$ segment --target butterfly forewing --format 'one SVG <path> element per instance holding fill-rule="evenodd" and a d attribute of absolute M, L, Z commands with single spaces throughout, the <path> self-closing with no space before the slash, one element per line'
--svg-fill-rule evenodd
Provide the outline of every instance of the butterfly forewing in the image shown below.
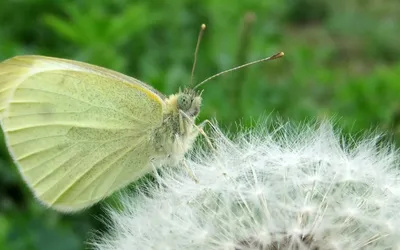
<path fill-rule="evenodd" d="M 64 211 L 78 210 L 94 203 L 138 178 L 149 171 L 149 160 L 154 154 L 154 147 L 151 143 L 151 132 L 162 124 L 163 98 L 142 85 L 119 73 L 97 67 L 68 61 L 43 57 L 28 56 L 11 59 L 0 64 L 0 90 L 0 111 L 3 117 L 2 124 L 9 149 L 24 178 L 39 199 L 46 204 Z"/>

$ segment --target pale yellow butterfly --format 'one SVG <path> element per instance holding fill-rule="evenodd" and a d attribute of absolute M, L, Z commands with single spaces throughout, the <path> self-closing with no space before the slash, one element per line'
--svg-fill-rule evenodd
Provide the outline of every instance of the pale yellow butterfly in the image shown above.
<path fill-rule="evenodd" d="M 172 165 L 178 163 L 190 148 L 201 129 L 195 125 L 194 120 L 200 112 L 201 96 L 194 89 L 211 79 L 226 72 L 258 62 L 282 57 L 283 53 L 279 53 L 274 56 L 222 72 L 207 79 L 196 86 L 167 97 L 148 85 L 138 80 L 111 70 L 81 62 L 41 56 L 19 56 L 0 62 L 0 117 L 8 149 L 26 183 L 41 202 L 57 210 L 67 212 L 77 211 L 90 206 L 162 165 Z"/>

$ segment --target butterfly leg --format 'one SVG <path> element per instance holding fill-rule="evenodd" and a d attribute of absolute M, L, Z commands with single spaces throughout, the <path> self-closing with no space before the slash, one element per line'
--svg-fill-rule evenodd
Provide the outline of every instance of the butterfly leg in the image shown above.
<path fill-rule="evenodd" d="M 192 170 L 191 168 L 190 170 L 190 168 L 187 164 L 185 159 L 182 163 L 185 167 L 187 172 L 192 179 L 197 183 L 199 183 L 199 181 L 196 177 Z"/>
<path fill-rule="evenodd" d="M 205 125 L 209 124 L 212 128 L 216 129 L 212 123 L 208 120 L 205 120 L 198 125 L 194 124 L 196 131 L 193 132 L 197 134 L 196 135 L 199 133 L 204 136 L 204 137 L 209 145 L 213 150 L 215 150 L 214 146 L 213 146 L 209 136 L 205 133 L 203 129 L 205 126 Z"/>
<path fill-rule="evenodd" d="M 215 150 L 214 146 L 213 146 L 209 137 L 204 131 L 203 129 L 206 124 L 210 124 L 215 130 L 215 128 L 212 123 L 208 120 L 203 121 L 203 122 L 198 125 L 196 125 L 193 119 L 188 116 L 188 115 L 181 111 L 180 110 L 181 115 L 179 120 L 181 127 L 181 129 L 185 127 L 184 125 L 183 127 L 183 121 L 182 117 L 186 117 L 193 125 L 195 129 L 189 134 L 191 138 L 196 138 L 199 133 L 203 135 L 207 142 L 213 150 Z"/>

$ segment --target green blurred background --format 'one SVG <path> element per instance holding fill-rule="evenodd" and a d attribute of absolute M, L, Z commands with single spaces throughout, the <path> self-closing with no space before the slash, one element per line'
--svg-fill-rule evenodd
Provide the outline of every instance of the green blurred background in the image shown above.
<path fill-rule="evenodd" d="M 200 119 L 216 118 L 222 126 L 235 130 L 235 122 L 241 120 L 245 125 L 261 115 L 280 116 L 283 120 L 302 121 L 333 117 L 342 129 L 355 135 L 371 128 L 385 132 L 399 143 L 400 102 L 400 0 L 267 0 L 238 0 L 224 1 L 218 0 L 132 1 L 124 0 L 106 1 L 94 0 L 88 1 L 14 0 L 0 2 L 0 60 L 22 54 L 38 54 L 80 60 L 110 68 L 128 74 L 151 84 L 164 93 L 171 94 L 189 82 L 194 50 L 200 25 L 207 24 L 207 29 L 200 48 L 195 76 L 197 82 L 225 69 L 281 51 L 285 51 L 285 57 L 279 60 L 263 63 L 222 76 L 204 85 L 204 103 Z M 98 230 L 107 230 L 98 218 L 103 216 L 101 209 L 102 205 L 98 205 L 84 212 L 71 215 L 62 215 L 44 208 L 34 200 L 19 176 L 2 141 L 0 150 L 0 249 L 71 250 L 88 248 L 87 240 Z"/>

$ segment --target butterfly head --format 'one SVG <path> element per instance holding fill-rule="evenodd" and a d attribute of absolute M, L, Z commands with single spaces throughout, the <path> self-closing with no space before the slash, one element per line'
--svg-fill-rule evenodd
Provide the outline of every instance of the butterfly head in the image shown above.
<path fill-rule="evenodd" d="M 184 91 L 179 93 L 177 96 L 177 109 L 184 112 L 187 115 L 192 118 L 196 117 L 199 113 L 202 99 L 201 98 L 201 92 L 197 92 L 191 89 L 185 89 Z"/>

